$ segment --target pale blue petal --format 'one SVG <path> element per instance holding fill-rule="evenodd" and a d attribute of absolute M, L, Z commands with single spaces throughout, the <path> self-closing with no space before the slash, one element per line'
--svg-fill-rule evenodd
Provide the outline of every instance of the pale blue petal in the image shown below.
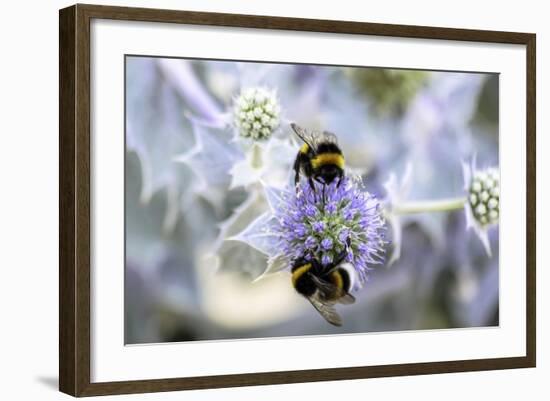
<path fill-rule="evenodd" d="M 282 255 L 276 255 L 268 259 L 267 267 L 265 271 L 253 281 L 257 281 L 269 275 L 274 274 L 289 268 L 290 267 L 287 259 Z"/>
<path fill-rule="evenodd" d="M 195 173 L 206 186 L 215 185 L 229 185 L 231 177 L 229 173 L 236 162 L 243 159 L 243 155 L 236 146 L 235 144 L 230 144 L 224 136 L 224 131 L 206 127 L 196 122 L 192 123 L 195 142 L 194 146 L 186 152 L 174 158 L 175 161 L 187 164 Z"/>
<path fill-rule="evenodd" d="M 170 59 L 158 59 L 157 63 L 165 78 L 170 81 L 175 89 L 186 101 L 191 108 L 196 113 L 202 118 L 212 122 L 218 121 L 221 117 L 222 111 L 216 102 L 207 91 L 196 75 L 189 61 L 181 59 Z"/>
<path fill-rule="evenodd" d="M 272 213 L 268 212 L 261 215 L 247 226 L 243 231 L 227 239 L 230 241 L 239 241 L 245 243 L 259 251 L 269 256 L 273 256 L 276 251 L 276 246 L 279 240 L 278 236 L 270 229 L 274 223 L 274 218 Z"/>
<path fill-rule="evenodd" d="M 261 177 L 263 172 L 263 168 L 254 168 L 251 164 L 247 157 L 235 163 L 231 169 L 230 172 L 231 177 L 230 188 L 246 187 L 250 185 L 259 181 Z"/>
<path fill-rule="evenodd" d="M 281 189 L 269 186 L 264 186 L 264 191 L 266 199 L 270 208 L 272 212 L 276 212 L 278 210 L 287 203 L 286 198 L 290 195 L 288 191 Z"/>

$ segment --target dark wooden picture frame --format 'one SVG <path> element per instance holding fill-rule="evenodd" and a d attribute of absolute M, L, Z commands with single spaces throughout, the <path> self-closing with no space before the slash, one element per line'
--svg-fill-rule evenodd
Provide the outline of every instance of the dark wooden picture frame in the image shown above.
<path fill-rule="evenodd" d="M 62 392 L 75 396 L 85 396 L 273 384 L 381 377 L 531 367 L 536 365 L 536 264 L 536 179 L 535 122 L 536 34 L 365 23 L 355 22 L 212 13 L 85 5 L 75 5 L 59 11 L 59 25 L 60 66 L 59 75 L 60 92 L 59 115 L 60 128 L 59 203 L 60 244 L 59 289 L 59 387 Z M 527 144 L 526 287 L 526 356 L 516 357 L 356 367 L 176 378 L 92 383 L 90 377 L 91 352 L 90 347 L 90 142 L 90 23 L 93 18 L 116 20 L 174 23 L 217 26 L 352 34 L 513 44 L 526 45 L 527 99 L 526 140 Z"/>

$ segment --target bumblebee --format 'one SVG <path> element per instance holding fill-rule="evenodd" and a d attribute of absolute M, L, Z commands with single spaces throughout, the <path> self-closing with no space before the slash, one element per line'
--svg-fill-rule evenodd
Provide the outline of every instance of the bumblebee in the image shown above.
<path fill-rule="evenodd" d="M 355 302 L 355 299 L 349 292 L 353 286 L 356 278 L 356 274 L 352 265 L 348 263 L 342 263 L 345 254 L 334 263 L 324 266 L 315 259 L 309 260 L 302 258 L 295 260 L 293 264 L 291 278 L 293 286 L 298 293 L 308 299 L 313 306 L 321 315 L 326 321 L 333 325 L 338 326 L 342 326 L 342 320 L 339 314 L 335 311 L 334 305 L 338 303 L 343 304 L 351 304 Z"/>
<path fill-rule="evenodd" d="M 295 179 L 295 186 L 299 181 L 301 172 L 307 177 L 309 184 L 314 191 L 315 189 L 313 181 L 328 185 L 338 178 L 338 187 L 344 175 L 345 160 L 342 152 L 338 144 L 336 136 L 332 133 L 325 131 L 321 133 L 307 131 L 294 123 L 290 123 L 292 128 L 296 134 L 304 143 L 299 150 L 294 163 Z"/>

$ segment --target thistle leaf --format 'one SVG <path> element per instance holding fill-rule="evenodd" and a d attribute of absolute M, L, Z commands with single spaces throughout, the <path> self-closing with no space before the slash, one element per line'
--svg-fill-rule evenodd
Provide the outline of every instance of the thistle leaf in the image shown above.
<path fill-rule="evenodd" d="M 179 167 L 175 165 L 172 160 L 175 154 L 182 152 L 192 144 L 192 131 L 188 120 L 184 117 L 183 112 L 185 105 L 167 81 L 160 75 L 153 59 L 137 58 L 129 58 L 127 62 L 127 80 L 126 84 L 127 104 L 127 148 L 136 152 L 140 160 L 142 181 L 140 198 L 142 202 L 148 202 L 156 191 L 179 181 Z"/>
<path fill-rule="evenodd" d="M 242 231 L 236 235 L 226 239 L 229 241 L 239 241 L 245 243 L 268 256 L 273 256 L 274 248 L 278 240 L 278 236 L 274 232 L 270 230 L 270 226 L 273 224 L 274 218 L 272 214 L 268 212 L 261 215 L 253 221 Z"/>
<path fill-rule="evenodd" d="M 266 270 L 259 276 L 253 281 L 256 282 L 268 276 L 269 275 L 274 274 L 289 268 L 289 264 L 287 259 L 282 255 L 276 255 L 268 259 L 267 266 Z"/>
<path fill-rule="evenodd" d="M 231 179 L 229 173 L 236 162 L 243 159 L 243 155 L 234 144 L 230 143 L 228 139 L 223 137 L 224 133 L 222 130 L 216 130 L 202 125 L 195 121 L 192 121 L 192 130 L 195 143 L 193 147 L 173 158 L 176 162 L 184 163 L 192 169 L 202 184 L 203 189 L 212 186 L 228 186 Z"/>

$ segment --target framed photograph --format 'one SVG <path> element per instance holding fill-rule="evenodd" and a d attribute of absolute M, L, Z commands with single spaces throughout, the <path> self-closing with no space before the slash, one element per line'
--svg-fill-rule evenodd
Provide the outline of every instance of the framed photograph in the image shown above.
<path fill-rule="evenodd" d="M 60 390 L 74 396 L 87 396 L 533 367 L 536 361 L 535 274 L 535 34 L 274 17 L 82 5 L 60 10 Z"/>

